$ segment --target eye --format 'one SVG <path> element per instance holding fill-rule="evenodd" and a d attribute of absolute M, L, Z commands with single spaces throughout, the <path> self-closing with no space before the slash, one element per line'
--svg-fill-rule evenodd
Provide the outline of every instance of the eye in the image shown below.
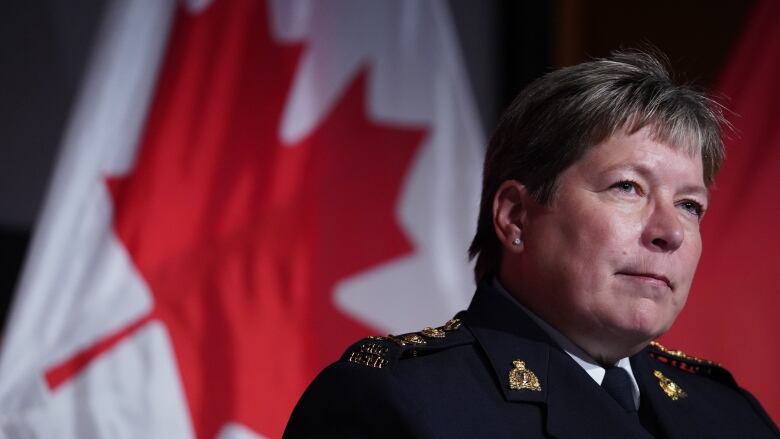
<path fill-rule="evenodd" d="M 700 219 L 704 213 L 704 208 L 702 204 L 696 201 L 692 200 L 683 200 L 677 204 L 681 207 L 686 211 L 694 215 Z"/>
<path fill-rule="evenodd" d="M 639 194 L 641 193 L 641 189 L 638 183 L 632 180 L 622 180 L 610 186 L 610 189 L 615 189 L 622 192 L 629 194 L 634 193 Z"/>

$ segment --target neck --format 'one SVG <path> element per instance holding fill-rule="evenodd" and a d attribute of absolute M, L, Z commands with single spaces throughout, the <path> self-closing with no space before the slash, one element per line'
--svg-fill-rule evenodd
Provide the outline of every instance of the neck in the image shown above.
<path fill-rule="evenodd" d="M 499 276 L 496 280 L 497 286 L 519 303 L 544 330 L 554 338 L 564 337 L 568 345 L 576 347 L 580 352 L 579 357 L 590 358 L 591 362 L 605 367 L 614 366 L 620 360 L 641 351 L 651 340 L 642 338 L 639 334 L 616 334 L 602 328 L 585 328 L 576 325 L 576 320 L 567 315 L 559 315 L 557 307 L 544 307 L 546 301 L 533 300 L 543 296 L 539 294 L 529 294 L 530 288 L 520 288 L 505 281 Z M 561 344 L 561 340 L 556 339 L 557 344 Z"/>

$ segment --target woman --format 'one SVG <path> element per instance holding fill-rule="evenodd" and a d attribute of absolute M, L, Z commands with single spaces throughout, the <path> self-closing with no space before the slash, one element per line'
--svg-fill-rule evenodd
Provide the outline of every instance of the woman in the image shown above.
<path fill-rule="evenodd" d="M 724 157 L 720 133 L 723 120 L 719 107 L 699 91 L 673 83 L 662 62 L 646 52 L 625 52 L 553 72 L 532 83 L 516 98 L 502 118 L 487 150 L 478 230 L 470 247 L 478 288 L 469 308 L 443 326 L 401 336 L 371 337 L 356 344 L 312 383 L 293 413 L 284 436 L 393 437 L 780 437 L 776 427 L 751 394 L 738 387 L 729 373 L 714 363 L 669 351 L 651 341 L 668 330 L 685 303 L 702 248 L 699 226 L 708 204 L 708 190 Z"/>

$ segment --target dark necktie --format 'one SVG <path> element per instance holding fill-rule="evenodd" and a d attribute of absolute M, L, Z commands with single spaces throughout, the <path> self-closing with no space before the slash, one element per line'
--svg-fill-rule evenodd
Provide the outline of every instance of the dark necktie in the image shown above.
<path fill-rule="evenodd" d="M 607 367 L 605 375 L 601 385 L 618 403 L 622 407 L 629 413 L 635 413 L 637 412 L 633 397 L 631 380 L 626 370 L 621 367 Z"/>

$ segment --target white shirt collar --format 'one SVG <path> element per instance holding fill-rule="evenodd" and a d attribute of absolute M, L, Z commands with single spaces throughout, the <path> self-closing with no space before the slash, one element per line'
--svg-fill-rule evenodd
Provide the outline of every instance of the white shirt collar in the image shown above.
<path fill-rule="evenodd" d="M 497 278 L 493 278 L 492 286 L 507 297 L 518 306 L 551 338 L 578 364 L 582 367 L 589 376 L 600 386 L 605 376 L 606 370 L 581 349 L 559 331 L 543 320 L 524 306 L 503 287 Z M 615 366 L 622 368 L 628 372 L 632 385 L 632 392 L 635 405 L 638 410 L 640 397 L 640 391 L 632 370 L 629 358 L 625 357 L 617 362 Z"/>

